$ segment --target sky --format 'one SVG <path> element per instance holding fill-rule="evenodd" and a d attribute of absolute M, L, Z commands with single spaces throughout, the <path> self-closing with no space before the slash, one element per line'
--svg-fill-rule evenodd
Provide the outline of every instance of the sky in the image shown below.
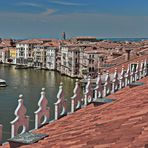
<path fill-rule="evenodd" d="M 148 37 L 148 0 L 0 0 L 0 37 L 5 38 L 14 38 L 18 39 L 29 38 L 61 38 L 61 33 L 65 31 L 68 39 L 75 36 L 95 36 L 99 38 L 127 38 L 134 37 L 132 38 Z"/>

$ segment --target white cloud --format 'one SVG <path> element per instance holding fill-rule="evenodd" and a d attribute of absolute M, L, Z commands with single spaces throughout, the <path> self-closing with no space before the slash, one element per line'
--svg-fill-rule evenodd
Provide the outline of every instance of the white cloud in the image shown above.
<path fill-rule="evenodd" d="M 53 0 L 55 1 L 51 1 L 49 2 L 61 5 L 74 6 L 81 6 L 85 4 L 77 3 L 73 3 L 61 1 Z"/>
<path fill-rule="evenodd" d="M 24 6 L 39 7 L 42 7 L 42 5 L 35 3 L 24 2 L 22 2 L 15 5 Z"/>
<path fill-rule="evenodd" d="M 56 10 L 51 8 L 47 8 L 47 10 L 45 6 L 40 4 L 27 2 L 19 2 L 21 3 L 17 3 L 16 5 L 21 6 L 28 6 L 41 8 L 45 8 L 45 11 L 42 12 L 37 14 L 37 16 L 45 17 L 51 14 L 52 14 L 58 10 Z M 32 13 L 29 14 L 32 15 Z M 20 14 L 22 13 L 17 13 Z M 28 14 L 30 13 L 25 13 Z"/>

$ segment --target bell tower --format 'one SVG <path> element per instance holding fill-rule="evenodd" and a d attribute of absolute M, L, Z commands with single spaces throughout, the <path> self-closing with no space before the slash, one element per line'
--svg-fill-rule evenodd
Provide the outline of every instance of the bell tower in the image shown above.
<path fill-rule="evenodd" d="M 62 40 L 66 40 L 66 33 L 64 32 L 62 32 Z"/>

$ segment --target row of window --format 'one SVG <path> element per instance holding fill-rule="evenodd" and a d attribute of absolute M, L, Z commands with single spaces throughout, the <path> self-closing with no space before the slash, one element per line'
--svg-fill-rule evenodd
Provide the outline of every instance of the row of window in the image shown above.
<path fill-rule="evenodd" d="M 89 72 L 94 72 L 95 70 L 95 68 L 93 67 L 89 67 Z"/>

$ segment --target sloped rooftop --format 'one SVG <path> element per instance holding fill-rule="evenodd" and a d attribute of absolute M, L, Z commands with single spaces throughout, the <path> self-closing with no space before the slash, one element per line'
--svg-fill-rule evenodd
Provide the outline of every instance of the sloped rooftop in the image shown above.
<path fill-rule="evenodd" d="M 60 147 L 64 148 L 75 147 L 77 148 L 82 147 L 89 148 L 93 147 L 98 148 L 110 147 L 114 148 L 127 147 L 138 147 L 136 148 L 144 147 L 148 142 L 148 77 L 141 79 L 140 81 L 146 84 L 132 88 L 127 87 L 107 97 L 112 98 L 116 100 L 114 102 L 95 107 L 91 104 L 86 107 L 81 109 L 74 113 L 64 117 L 37 130 L 36 129 L 35 133 L 41 133 L 48 134 L 48 137 L 34 144 L 26 146 L 22 146 L 22 148 L 32 148 L 37 147 L 37 148 Z"/>
<path fill-rule="evenodd" d="M 110 73 L 114 73 L 115 68 L 119 69 L 118 70 L 118 72 L 122 72 L 121 71 L 123 65 L 126 70 L 128 66 L 128 65 L 132 63 L 137 63 L 138 60 L 139 64 L 142 60 L 145 61 L 143 60 L 148 59 L 148 54 L 145 54 L 147 55 L 139 56 L 136 58 L 132 59 L 128 61 L 122 62 L 124 63 L 119 63 L 118 65 L 114 65 L 114 66 L 106 69 L 107 71 L 108 69 Z M 121 59 L 117 59 L 119 60 Z M 121 61 L 119 61 L 119 62 L 120 62 Z"/>

